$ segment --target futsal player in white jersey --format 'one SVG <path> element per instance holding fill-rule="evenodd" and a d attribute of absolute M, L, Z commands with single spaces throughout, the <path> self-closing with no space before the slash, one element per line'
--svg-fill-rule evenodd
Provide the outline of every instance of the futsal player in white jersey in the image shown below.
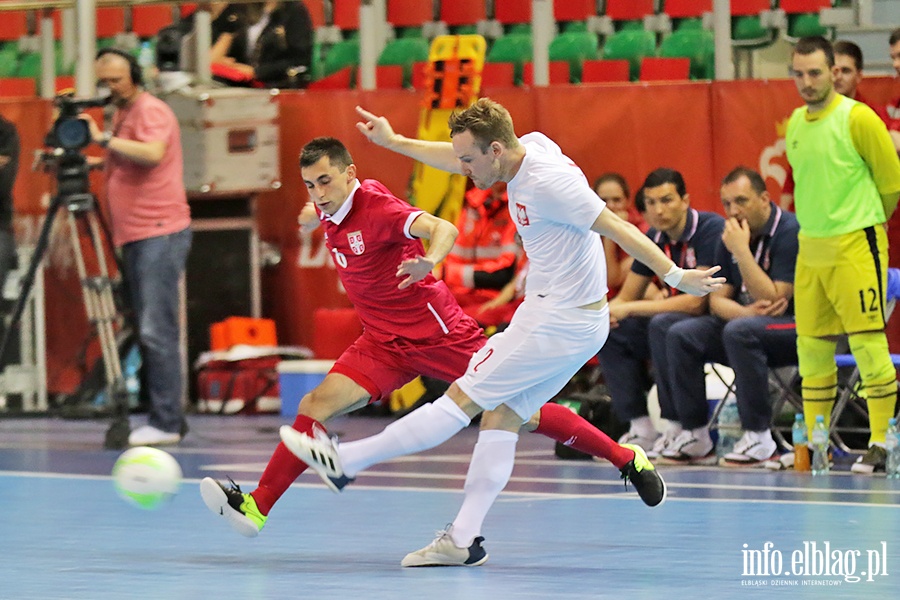
<path fill-rule="evenodd" d="M 404 416 L 371 438 L 340 444 L 323 436 L 312 437 L 285 426 L 279 431 L 286 447 L 319 473 L 332 489 L 340 489 L 365 468 L 388 459 L 429 449 L 442 443 L 467 426 L 473 417 L 485 411 L 464 488 L 465 498 L 457 519 L 428 546 L 404 557 L 402 566 L 478 566 L 488 559 L 479 533 L 486 514 L 511 475 L 519 428 L 570 380 L 571 376 L 603 346 L 609 331 L 605 258 L 599 234 L 607 236 L 673 286 L 699 296 L 719 288 L 723 279 L 715 277 L 718 266 L 704 271 L 680 269 L 636 227 L 607 210 L 577 165 L 543 134 L 531 133 L 517 139 L 508 110 L 484 97 L 470 107 L 449 117 L 452 143 L 416 140 L 396 134 L 386 119 L 356 108 L 363 121 L 356 126 L 370 141 L 440 169 L 466 175 L 482 190 L 501 180 L 508 183 L 509 208 L 530 261 L 525 298 L 505 332 L 492 336 L 470 361 L 465 375 L 452 384 L 443 397 Z M 667 488 L 640 447 L 634 446 L 635 458 L 621 472 L 630 479 L 644 502 L 652 506 L 663 503 Z"/>

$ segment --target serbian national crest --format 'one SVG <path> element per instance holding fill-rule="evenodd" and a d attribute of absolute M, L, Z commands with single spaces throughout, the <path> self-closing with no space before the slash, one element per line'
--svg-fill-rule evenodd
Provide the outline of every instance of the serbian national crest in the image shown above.
<path fill-rule="evenodd" d="M 362 231 L 356 231 L 347 234 L 348 241 L 352 252 L 356 255 L 361 255 L 365 250 L 365 244 L 362 235 Z"/>
<path fill-rule="evenodd" d="M 530 225 L 529 219 L 527 214 L 526 207 L 522 204 L 516 202 L 516 210 L 517 220 L 520 225 L 525 226 Z"/>

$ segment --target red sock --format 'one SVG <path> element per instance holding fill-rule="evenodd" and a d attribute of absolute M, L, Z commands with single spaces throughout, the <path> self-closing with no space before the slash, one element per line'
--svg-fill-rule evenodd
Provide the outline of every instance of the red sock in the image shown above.
<path fill-rule="evenodd" d="M 582 452 L 609 460 L 613 464 L 620 469 L 634 458 L 634 452 L 620 445 L 573 411 L 561 405 L 553 403 L 547 403 L 540 409 L 540 423 L 534 433 L 541 434 Z"/>
<path fill-rule="evenodd" d="M 261 513 L 267 516 L 272 507 L 289 487 L 308 466 L 301 461 L 280 442 L 269 461 L 260 479 L 257 489 L 251 493 Z M 317 426 L 325 430 L 324 426 L 316 420 L 304 415 L 298 415 L 292 426 L 297 431 L 311 435 L 313 427 Z"/>

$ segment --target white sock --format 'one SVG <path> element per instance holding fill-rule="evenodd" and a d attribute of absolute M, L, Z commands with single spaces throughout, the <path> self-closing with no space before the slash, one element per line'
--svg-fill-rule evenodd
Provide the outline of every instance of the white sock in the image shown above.
<path fill-rule="evenodd" d="M 650 439 L 655 439 L 658 435 L 658 434 L 649 416 L 641 416 L 630 421 L 630 431 L 642 437 Z"/>
<path fill-rule="evenodd" d="M 381 433 L 356 441 L 340 444 L 338 448 L 344 472 L 348 477 L 354 477 L 361 471 L 372 465 L 395 457 L 419 452 L 439 445 L 467 426 L 471 420 L 449 397 L 443 395 L 437 401 L 425 405 L 387 426 Z"/>
<path fill-rule="evenodd" d="M 457 546 L 463 548 L 469 547 L 480 533 L 483 522 L 490 508 L 499 494 L 507 484 L 513 468 L 516 444 L 518 439 L 518 433 L 500 430 L 484 430 L 479 433 L 478 440 L 474 448 L 464 488 L 465 496 L 463 504 L 452 526 L 451 537 Z"/>

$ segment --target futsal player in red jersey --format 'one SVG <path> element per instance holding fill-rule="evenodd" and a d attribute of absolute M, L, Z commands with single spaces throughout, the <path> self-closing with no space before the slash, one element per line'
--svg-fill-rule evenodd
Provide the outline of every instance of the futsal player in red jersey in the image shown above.
<path fill-rule="evenodd" d="M 463 312 L 445 284 L 432 276 L 432 269 L 450 252 L 458 232 L 453 224 L 418 209 L 395 197 L 382 183 L 371 179 L 360 182 L 349 151 L 335 138 L 316 138 L 303 147 L 300 157 L 301 174 L 311 197 L 301 214 L 301 226 L 308 229 L 323 226 L 326 243 L 342 283 L 364 327 L 364 333 L 340 356 L 321 384 L 302 399 L 292 428 L 302 433 L 325 432 L 324 421 L 385 397 L 420 374 L 452 382 L 464 374 L 471 356 L 487 342 L 479 325 Z M 307 467 L 280 442 L 254 491 L 244 494 L 236 484 L 226 485 L 211 478 L 202 479 L 200 490 L 205 504 L 215 514 L 222 516 L 235 530 L 248 537 L 255 537 L 265 524 L 272 506 Z M 633 450 L 621 446 L 567 408 L 552 403 L 544 405 L 524 427 L 586 453 L 608 459 L 620 470 L 635 458 Z M 427 253 L 421 239 L 430 240 Z"/>

